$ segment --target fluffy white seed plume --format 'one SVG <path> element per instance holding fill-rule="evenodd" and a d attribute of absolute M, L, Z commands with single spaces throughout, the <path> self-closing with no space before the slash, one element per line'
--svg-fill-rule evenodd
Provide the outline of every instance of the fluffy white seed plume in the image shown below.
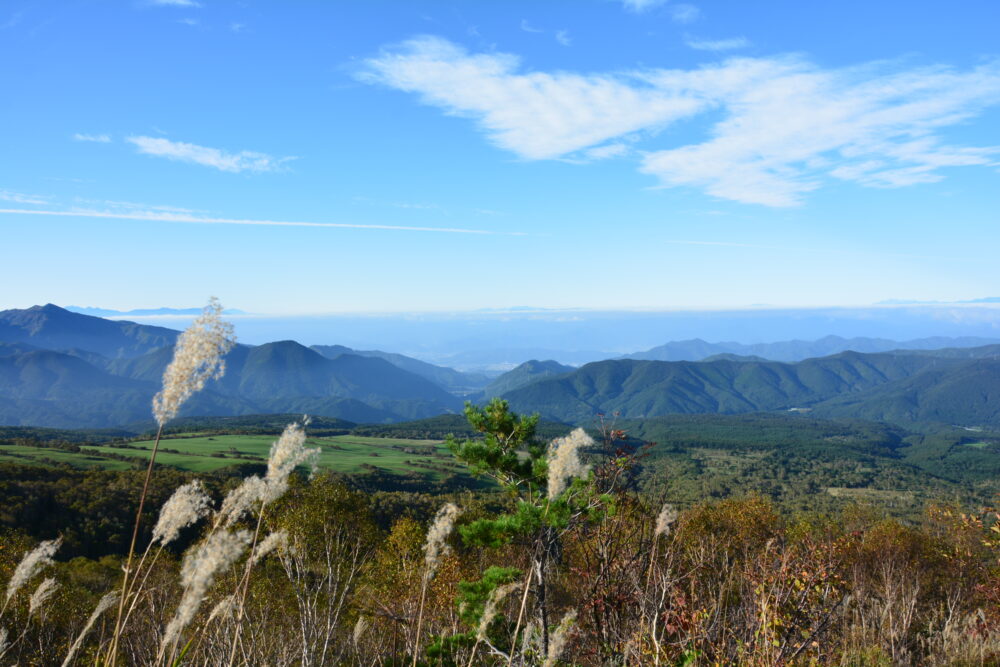
<path fill-rule="evenodd" d="M 268 494 L 267 484 L 265 480 L 255 475 L 244 479 L 242 483 L 227 494 L 217 514 L 216 525 L 222 524 L 228 527 L 240 519 L 262 501 Z"/>
<path fill-rule="evenodd" d="M 279 439 L 272 444 L 268 464 L 268 469 L 265 477 L 253 476 L 247 478 L 237 487 L 228 493 L 217 514 L 216 525 L 230 526 L 260 505 L 265 505 L 279 498 L 288 489 L 288 477 L 295 468 L 301 465 L 307 465 L 314 469 L 320 454 L 320 448 L 311 449 L 305 448 L 306 438 L 302 424 L 290 424 L 284 431 Z"/>
<path fill-rule="evenodd" d="M 185 555 L 181 570 L 181 581 L 183 588 L 182 598 L 173 618 L 165 630 L 160 649 L 160 658 L 178 638 L 180 634 L 194 617 L 216 575 L 228 568 L 242 553 L 250 540 L 250 534 L 246 531 L 231 533 L 227 531 L 217 531 L 210 534 L 208 538 Z"/>
<path fill-rule="evenodd" d="M 548 457 L 548 499 L 554 499 L 565 490 L 570 479 L 586 475 L 589 470 L 589 466 L 583 464 L 579 457 L 579 450 L 584 447 L 594 446 L 594 441 L 582 428 L 577 428 L 565 437 L 554 440 L 550 445 Z"/>
<path fill-rule="evenodd" d="M 505 598 L 512 592 L 520 587 L 520 583 L 517 582 L 496 587 L 491 594 L 485 606 L 477 632 L 477 641 L 482 641 L 485 637 L 489 626 L 499 612 L 500 606 Z"/>
<path fill-rule="evenodd" d="M 253 556 L 252 565 L 256 565 L 261 560 L 274 550 L 285 550 L 288 546 L 288 533 L 284 530 L 279 530 L 269 534 L 258 546 Z"/>
<path fill-rule="evenodd" d="M 278 441 L 273 444 L 270 453 L 267 472 L 265 477 L 268 487 L 265 502 L 270 502 L 278 498 L 287 490 L 288 478 L 294 469 L 301 465 L 307 465 L 314 469 L 320 454 L 320 448 L 310 449 L 305 448 L 306 437 L 303 425 L 294 423 L 287 426 Z"/>
<path fill-rule="evenodd" d="M 34 613 L 39 610 L 47 601 L 59 586 L 54 578 L 49 577 L 43 580 L 35 590 L 30 598 L 29 605 L 29 615 Z"/>
<path fill-rule="evenodd" d="M 352 635 L 353 644 L 357 647 L 359 644 L 364 634 L 368 630 L 369 622 L 365 616 L 359 616 L 354 628 Z"/>
<path fill-rule="evenodd" d="M 576 623 L 577 612 L 574 610 L 567 613 L 563 618 L 559 625 L 550 638 L 548 651 L 546 659 L 543 664 L 543 667 L 553 667 L 562 654 L 568 641 L 571 627 Z"/>
<path fill-rule="evenodd" d="M 55 540 L 43 541 L 33 550 L 27 553 L 16 568 L 8 584 L 5 602 L 5 606 L 21 587 L 41 570 L 45 567 L 53 564 L 52 557 L 61 545 L 62 537 Z"/>
<path fill-rule="evenodd" d="M 0 658 L 5 654 L 8 647 L 8 632 L 6 628 L 0 628 Z"/>
<path fill-rule="evenodd" d="M 668 503 L 663 505 L 662 509 L 658 516 L 655 529 L 654 537 L 663 536 L 665 537 L 669 535 L 672 524 L 676 521 L 678 515 L 676 509 Z"/>
<path fill-rule="evenodd" d="M 424 578 L 427 582 L 434 576 L 442 556 L 447 554 L 449 550 L 446 540 L 452 530 L 456 518 L 459 513 L 459 508 L 451 503 L 445 503 L 438 512 L 433 523 L 428 532 L 426 542 L 424 546 L 425 558 L 425 567 Z"/>
<path fill-rule="evenodd" d="M 217 618 L 228 615 L 236 600 L 235 593 L 222 598 L 213 608 L 206 622 L 206 625 Z"/>
<path fill-rule="evenodd" d="M 210 499 L 199 480 L 196 480 L 178 487 L 161 509 L 158 521 L 153 531 L 153 542 L 159 541 L 163 545 L 168 544 L 177 538 L 182 529 L 194 523 L 209 512 Z"/>
<path fill-rule="evenodd" d="M 182 404 L 192 395 L 201 390 L 209 379 L 216 379 L 222 376 L 225 370 L 224 355 L 230 351 L 235 343 L 232 324 L 222 321 L 221 316 L 223 307 L 214 296 L 188 329 L 179 336 L 175 346 L 173 358 L 164 373 L 162 390 L 153 398 L 153 413 L 160 427 L 176 415 Z"/>
<path fill-rule="evenodd" d="M 98 618 L 113 605 L 117 603 L 118 597 L 118 591 L 113 591 L 104 595 L 98 603 L 84 627 L 70 648 L 62 664 L 62 667 L 68 667 L 72 662 L 75 655 L 81 647 L 86 637 L 89 633 Z"/>

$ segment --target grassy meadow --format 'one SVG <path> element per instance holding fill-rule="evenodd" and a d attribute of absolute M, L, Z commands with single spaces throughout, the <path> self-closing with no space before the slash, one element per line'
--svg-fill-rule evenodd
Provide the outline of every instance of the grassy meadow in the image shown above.
<path fill-rule="evenodd" d="M 395 475 L 418 473 L 425 475 L 431 483 L 445 475 L 464 472 L 462 468 L 456 464 L 441 440 L 389 438 L 340 435 L 308 438 L 308 446 L 319 449 L 318 468 L 344 474 L 370 473 L 373 468 Z M 177 434 L 161 441 L 156 464 L 185 471 L 203 473 L 217 471 L 234 465 L 266 463 L 270 449 L 276 438 L 272 435 L 212 434 Z M 0 462 L 41 465 L 63 464 L 83 469 L 125 470 L 135 465 L 144 465 L 154 444 L 150 440 L 79 446 L 73 451 L 51 447 L 8 444 L 0 445 Z"/>

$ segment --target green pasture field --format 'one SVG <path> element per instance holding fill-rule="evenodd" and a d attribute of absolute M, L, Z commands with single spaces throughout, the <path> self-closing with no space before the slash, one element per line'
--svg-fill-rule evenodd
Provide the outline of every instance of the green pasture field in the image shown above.
<path fill-rule="evenodd" d="M 126 470 L 132 466 L 127 462 L 109 459 L 82 452 L 73 452 L 47 447 L 38 447 L 15 445 L 1 445 L 0 450 L 0 462 L 27 465 L 49 465 L 53 463 L 63 463 L 79 468 L 98 468 L 110 470 Z"/>
<path fill-rule="evenodd" d="M 979 442 L 964 443 L 964 447 L 965 446 L 978 449 L 982 449 L 988 447 L 991 443 L 983 441 L 977 441 Z"/>
<path fill-rule="evenodd" d="M 319 467 L 343 473 L 359 473 L 372 466 L 394 473 L 418 472 L 428 474 L 435 479 L 450 473 L 460 473 L 465 469 L 456 463 L 442 442 L 431 440 L 413 440 L 342 435 L 307 439 L 307 446 L 321 449 Z M 161 464 L 197 472 L 205 472 L 238 464 L 265 464 L 275 436 L 259 435 L 202 435 L 193 437 L 174 437 L 162 439 L 156 461 Z M 101 446 L 82 446 L 83 451 L 105 456 L 109 454 L 145 460 L 153 441 L 130 442 L 127 447 Z M 125 463 L 107 460 L 112 463 Z M 59 452 L 68 455 L 73 453 Z"/>

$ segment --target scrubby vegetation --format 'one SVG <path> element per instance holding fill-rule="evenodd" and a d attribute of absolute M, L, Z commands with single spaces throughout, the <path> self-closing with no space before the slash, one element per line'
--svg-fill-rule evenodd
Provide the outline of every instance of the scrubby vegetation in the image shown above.
<path fill-rule="evenodd" d="M 976 665 L 1000 661 L 1000 545 L 995 510 L 969 513 L 954 507 L 930 506 L 919 522 L 901 522 L 855 504 L 829 516 L 783 514 L 762 496 L 701 501 L 681 510 L 662 506 L 635 485 L 641 455 L 619 429 L 609 429 L 586 457 L 592 471 L 534 437 L 534 421 L 513 415 L 499 402 L 468 413 L 485 438 L 452 443 L 458 458 L 505 487 L 500 494 L 455 493 L 436 497 L 363 492 L 335 475 L 291 476 L 289 489 L 262 512 L 252 511 L 232 521 L 227 533 L 247 542 L 217 573 L 179 637 L 176 659 L 193 664 L 438 664 L 687 664 Z M 105 595 L 115 590 L 121 575 L 124 537 L 114 549 L 114 528 L 108 529 L 109 553 L 65 558 L 74 553 L 71 525 L 54 564 L 40 567 L 11 597 L 0 622 L 7 631 L 6 664 L 59 664 Z M 211 478 L 205 489 L 215 510 L 204 525 L 181 527 L 175 541 L 153 549 L 132 616 L 122 630 L 117 659 L 122 663 L 155 664 L 167 629 L 189 591 L 182 574 L 226 522 L 223 497 L 235 497 L 222 478 Z M 113 605 L 95 620 L 73 659 L 83 663 L 105 660 L 115 621 Z M 0 579 L 10 582 L 25 553 L 38 546 L 20 532 L 7 530 L 0 553 Z M 155 506 L 139 543 L 148 544 L 160 508 L 173 489 L 191 480 L 185 473 L 159 470 L 149 504 Z M 121 472 L 123 494 L 108 503 L 121 508 L 116 531 L 125 537 L 138 486 Z M 430 530 L 434 513 L 448 502 L 458 509 L 454 530 Z M 267 554 L 250 553 L 251 536 L 281 535 Z M 32 603 L 42 580 L 57 582 L 50 598 Z M 58 479 L 60 473 L 33 468 L 36 474 Z"/>

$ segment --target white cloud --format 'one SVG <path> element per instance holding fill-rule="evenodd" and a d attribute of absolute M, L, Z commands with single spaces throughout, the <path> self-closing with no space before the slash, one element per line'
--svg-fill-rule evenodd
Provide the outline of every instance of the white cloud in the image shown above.
<path fill-rule="evenodd" d="M 567 30 L 558 30 L 555 34 L 555 38 L 558 43 L 563 46 L 567 47 L 571 45 L 572 41 Z"/>
<path fill-rule="evenodd" d="M 624 7 L 628 10 L 637 13 L 642 13 L 659 6 L 666 4 L 667 0 L 621 0 Z"/>
<path fill-rule="evenodd" d="M 537 28 L 531 26 L 526 19 L 522 19 L 520 25 L 520 29 L 525 32 L 534 33 L 540 33 L 545 32 L 541 29 Z"/>
<path fill-rule="evenodd" d="M 670 8 L 671 17 L 676 23 L 687 24 L 697 21 L 700 16 L 700 10 L 694 5 L 680 3 L 682 4 L 671 5 Z"/>
<path fill-rule="evenodd" d="M 441 39 L 425 37 L 407 42 L 397 49 L 383 51 L 378 57 L 365 61 L 365 69 L 358 75 L 362 80 L 420 94 L 425 103 L 443 108 L 450 114 L 474 118 L 495 144 L 528 159 L 555 158 L 643 128 L 655 127 L 693 114 L 704 106 L 704 101 L 657 89 L 634 77 L 619 75 L 580 75 L 569 73 L 516 73 L 520 61 L 512 55 L 500 54 L 471 55 L 459 47 Z"/>
<path fill-rule="evenodd" d="M 585 157 L 591 160 L 598 160 L 624 156 L 632 150 L 628 144 L 621 142 L 617 142 L 588 149 L 584 152 Z"/>
<path fill-rule="evenodd" d="M 0 190 L 0 200 L 5 201 L 22 204 L 41 205 L 49 204 L 48 198 L 38 195 L 32 195 L 4 190 Z"/>
<path fill-rule="evenodd" d="M 195 7 L 201 7 L 200 3 L 193 0 L 150 0 L 150 4 L 158 6 Z"/>
<path fill-rule="evenodd" d="M 492 143 L 525 159 L 568 159 L 575 161 L 623 155 L 632 152 L 620 144 L 623 139 L 640 142 L 682 120 L 710 110 L 720 116 L 703 137 L 671 135 L 675 148 L 645 150 L 638 168 L 668 186 L 694 187 L 720 198 L 772 206 L 796 205 L 809 192 L 837 178 L 871 187 L 897 187 L 940 180 L 945 166 L 996 165 L 1000 148 L 952 146 L 939 136 L 939 130 L 974 117 L 988 106 L 1000 103 L 1000 62 L 992 62 L 964 72 L 944 67 L 905 68 L 885 64 L 843 69 L 824 69 L 797 57 L 735 58 L 718 64 L 686 70 L 647 69 L 628 72 L 588 73 L 522 71 L 519 58 L 503 53 L 472 54 L 445 40 L 424 36 L 387 50 L 365 62 L 360 79 L 420 95 L 421 100 L 450 114 L 473 119 Z"/>
<path fill-rule="evenodd" d="M 325 228 L 447 233 L 477 235 L 526 236 L 520 232 L 498 232 L 474 229 L 349 223 L 313 222 L 210 217 L 186 213 L 184 209 L 168 207 L 156 207 L 150 210 L 92 209 L 79 208 L 60 210 L 16 209 L 0 208 L 0 214 L 117 219 L 160 222 L 218 225 Z"/>
<path fill-rule="evenodd" d="M 743 37 L 727 39 L 717 40 L 700 40 L 691 38 L 687 38 L 685 42 L 688 47 L 698 50 L 715 51 L 722 51 L 739 49 L 749 47 L 750 41 Z"/>
<path fill-rule="evenodd" d="M 77 133 L 72 136 L 75 141 L 105 143 L 110 143 L 111 139 L 109 135 L 105 134 L 87 134 Z"/>
<path fill-rule="evenodd" d="M 141 153 L 178 161 L 193 163 L 215 168 L 227 172 L 237 173 L 245 171 L 256 172 L 270 172 L 280 170 L 285 162 L 295 158 L 290 157 L 276 158 L 266 154 L 252 151 L 243 151 L 232 153 L 215 148 L 206 147 L 188 143 L 171 141 L 167 139 L 144 136 L 127 137 L 127 141 L 135 145 Z"/>

